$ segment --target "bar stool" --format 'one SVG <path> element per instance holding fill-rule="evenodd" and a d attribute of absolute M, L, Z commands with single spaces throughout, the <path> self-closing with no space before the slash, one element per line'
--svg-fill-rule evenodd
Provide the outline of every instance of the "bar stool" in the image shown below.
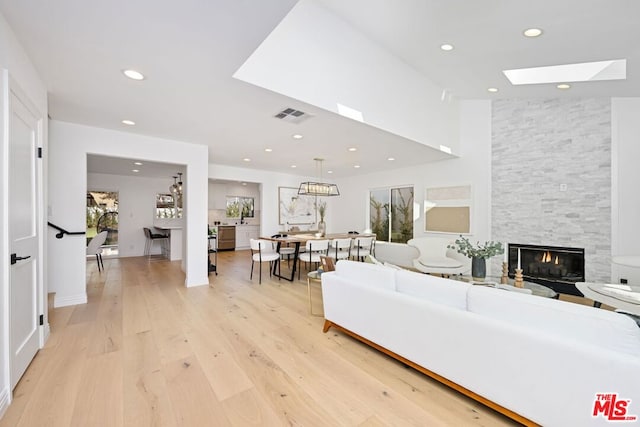
<path fill-rule="evenodd" d="M 161 251 L 162 255 L 166 255 L 166 244 L 168 240 L 168 236 L 164 234 L 156 233 L 152 233 L 149 228 L 144 227 L 143 230 L 146 237 L 145 252 L 143 253 L 147 256 L 150 256 L 151 249 L 154 241 L 160 241 L 161 245 Z"/>

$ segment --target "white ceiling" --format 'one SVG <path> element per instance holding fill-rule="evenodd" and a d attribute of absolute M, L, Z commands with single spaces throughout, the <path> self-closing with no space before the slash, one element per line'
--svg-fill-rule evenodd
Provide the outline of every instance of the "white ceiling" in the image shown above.
<path fill-rule="evenodd" d="M 117 158 L 108 156 L 92 155 L 87 155 L 87 172 L 92 173 L 111 174 L 118 175 L 168 179 L 168 183 L 172 181 L 172 177 L 180 173 L 185 173 L 184 165 L 154 162 L 139 159 Z M 137 165 L 133 162 L 143 163 L 141 165 Z"/>
<path fill-rule="evenodd" d="M 334 170 L 336 177 L 419 164 L 443 158 L 436 150 L 232 78 L 233 74 L 295 4 L 294 0 L 245 1 L 185 0 L 178 3 L 147 0 L 90 2 L 65 0 L 0 0 L 0 9 L 35 64 L 49 91 L 49 114 L 53 119 L 209 145 L 210 162 L 313 176 L 317 172 L 313 157 L 325 158 L 324 170 Z M 542 0 L 526 2 L 510 0 L 407 0 L 393 2 L 384 0 L 318 0 L 350 24 L 458 98 L 605 96 L 640 96 L 640 24 L 640 3 L 636 0 Z M 510 86 L 500 70 L 504 69 L 627 58 L 627 81 L 576 83 L 570 90 L 561 92 L 554 85 Z M 297 125 L 276 120 L 272 116 L 287 106 L 313 114 L 314 118 Z M 124 78 L 120 70 L 133 67 L 149 77 L 141 83 Z M 535 40 L 520 36 L 524 28 L 541 27 L 545 34 Z M 449 53 L 439 50 L 441 43 L 452 43 L 456 48 Z M 136 127 L 121 125 L 121 119 L 135 120 Z M 306 137 L 296 143 L 290 136 L 299 132 Z M 491 86 L 501 89 L 496 95 L 485 90 Z M 359 148 L 353 153 L 346 151 L 351 145 Z"/>

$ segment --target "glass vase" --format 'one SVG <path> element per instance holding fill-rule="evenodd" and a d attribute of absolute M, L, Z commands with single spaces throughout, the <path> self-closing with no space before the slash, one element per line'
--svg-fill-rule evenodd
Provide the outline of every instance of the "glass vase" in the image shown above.
<path fill-rule="evenodd" d="M 318 222 L 318 234 L 323 237 L 326 235 L 326 223 L 322 220 Z"/>

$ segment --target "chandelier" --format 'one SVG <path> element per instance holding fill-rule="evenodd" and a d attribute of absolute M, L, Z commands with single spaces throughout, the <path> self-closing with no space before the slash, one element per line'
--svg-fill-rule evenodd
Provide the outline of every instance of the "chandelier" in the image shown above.
<path fill-rule="evenodd" d="M 183 192 L 182 173 L 178 171 L 177 175 L 179 176 L 173 176 L 174 180 L 174 183 L 169 187 L 169 191 L 175 196 L 181 196 Z"/>
<path fill-rule="evenodd" d="M 302 182 L 299 187 L 298 192 L 299 195 L 322 196 L 337 196 L 340 194 L 337 185 L 328 183 L 322 182 L 322 162 L 325 160 L 321 158 L 314 158 L 317 164 L 316 167 L 319 168 L 320 173 L 319 174 L 318 182 L 306 181 L 308 182 Z"/>

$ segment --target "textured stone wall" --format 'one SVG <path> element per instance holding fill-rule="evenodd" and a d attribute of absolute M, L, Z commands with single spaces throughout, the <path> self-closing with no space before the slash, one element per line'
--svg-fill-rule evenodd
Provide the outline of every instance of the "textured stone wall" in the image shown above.
<path fill-rule="evenodd" d="M 611 101 L 607 98 L 592 99 L 554 99 L 498 100 L 492 104 L 492 239 L 504 242 L 544 245 L 585 247 L 585 272 L 587 281 L 609 281 L 611 273 L 610 259 L 611 235 Z M 500 271 L 498 265 L 501 259 L 495 257 L 492 266 L 493 271 Z"/>

